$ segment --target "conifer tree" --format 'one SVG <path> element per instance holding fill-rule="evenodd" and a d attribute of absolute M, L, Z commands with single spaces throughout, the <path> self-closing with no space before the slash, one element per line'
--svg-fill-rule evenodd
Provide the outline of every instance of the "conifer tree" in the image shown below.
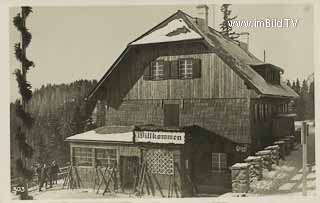
<path fill-rule="evenodd" d="M 231 30 L 233 30 L 229 23 L 237 18 L 237 16 L 235 16 L 231 17 L 231 9 L 230 11 L 229 6 L 231 6 L 231 4 L 223 4 L 220 9 L 220 10 L 223 14 L 223 20 L 221 24 L 220 23 L 221 34 L 225 37 L 229 38 L 233 40 L 237 40 L 235 39 L 239 38 L 239 34 Z"/>
<path fill-rule="evenodd" d="M 297 77 L 296 81 L 295 85 L 296 83 L 295 90 L 300 96 L 301 90 L 301 88 L 299 79 Z"/>
<path fill-rule="evenodd" d="M 30 113 L 26 111 L 26 105 L 30 100 L 32 96 L 31 84 L 27 80 L 27 73 L 30 69 L 30 67 L 34 67 L 34 63 L 28 59 L 26 54 L 26 50 L 30 43 L 32 38 L 31 34 L 28 30 L 26 26 L 26 20 L 29 15 L 32 11 L 32 8 L 24 6 L 25 7 L 21 7 L 21 11 L 13 19 L 13 23 L 21 35 L 21 41 L 15 44 L 15 56 L 17 60 L 21 63 L 21 68 L 17 68 L 14 73 L 18 84 L 19 92 L 21 96 L 21 100 L 18 100 L 15 105 L 16 107 L 16 113 L 18 117 L 22 120 L 23 125 L 18 127 L 16 134 L 16 138 L 18 147 L 20 153 L 20 157 L 16 161 L 16 167 L 17 173 L 19 177 L 19 187 L 21 187 L 24 192 L 20 192 L 20 199 L 31 199 L 32 197 L 28 195 L 27 181 L 32 178 L 33 173 L 28 167 L 28 159 L 32 159 L 31 158 L 33 154 L 33 149 L 27 142 L 27 135 L 26 130 L 31 128 L 34 121 Z"/>

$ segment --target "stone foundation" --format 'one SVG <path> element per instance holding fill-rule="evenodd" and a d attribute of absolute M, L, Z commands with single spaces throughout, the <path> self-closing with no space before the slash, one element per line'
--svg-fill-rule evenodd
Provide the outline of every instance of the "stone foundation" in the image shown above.
<path fill-rule="evenodd" d="M 280 147 L 279 154 L 280 159 L 284 160 L 285 158 L 286 151 L 285 146 L 285 142 L 283 141 L 277 141 L 273 143 L 275 144 L 273 145 L 278 145 Z"/>
<path fill-rule="evenodd" d="M 285 145 L 285 155 L 290 155 L 291 150 L 290 149 L 290 144 L 291 146 L 290 142 L 291 144 L 291 139 L 287 138 L 283 138 L 279 141 L 284 141 L 285 142 L 284 147 Z"/>
<path fill-rule="evenodd" d="M 243 160 L 247 163 L 249 163 L 249 178 L 250 182 L 257 181 L 262 179 L 262 158 L 259 156 L 250 156 Z"/>
<path fill-rule="evenodd" d="M 250 164 L 246 163 L 237 163 L 232 166 L 231 165 L 232 185 L 232 192 L 235 193 L 246 193 L 248 192 L 250 187 L 249 174 L 249 168 Z"/>
<path fill-rule="evenodd" d="M 273 146 L 269 146 L 264 149 L 267 150 L 271 150 L 271 155 L 272 163 L 278 165 L 279 165 L 280 153 L 280 147 L 277 145 L 271 145 Z"/>
<path fill-rule="evenodd" d="M 287 136 L 284 138 L 290 139 L 290 150 L 293 150 L 294 149 L 295 141 L 295 137 L 293 136 Z"/>
<path fill-rule="evenodd" d="M 264 150 L 256 152 L 256 156 L 261 156 L 262 160 L 262 166 L 263 168 L 269 170 L 267 171 L 271 171 L 272 169 L 272 161 L 271 157 L 272 151 L 270 150 Z"/>

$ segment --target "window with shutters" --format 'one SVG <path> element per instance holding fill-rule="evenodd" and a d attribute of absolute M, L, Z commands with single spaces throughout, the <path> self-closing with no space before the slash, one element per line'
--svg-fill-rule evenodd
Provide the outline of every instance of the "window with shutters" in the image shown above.
<path fill-rule="evenodd" d="M 193 72 L 194 60 L 192 59 L 180 59 L 178 62 L 179 72 L 180 78 L 185 79 L 186 77 L 186 79 L 194 77 L 193 76 Z"/>
<path fill-rule="evenodd" d="M 221 171 L 227 169 L 227 154 L 225 153 L 212 153 L 212 169 L 214 170 Z"/>
<path fill-rule="evenodd" d="M 175 79 L 187 79 L 200 78 L 201 76 L 201 61 L 200 59 L 188 58 L 182 58 L 184 59 L 172 60 L 174 61 L 156 60 L 151 62 L 149 66 L 145 68 L 144 73 L 143 79 L 146 80 L 154 80 Z"/>
<path fill-rule="evenodd" d="M 153 80 L 157 80 L 164 79 L 165 67 L 165 61 L 162 60 L 159 60 L 151 62 L 151 76 Z"/>

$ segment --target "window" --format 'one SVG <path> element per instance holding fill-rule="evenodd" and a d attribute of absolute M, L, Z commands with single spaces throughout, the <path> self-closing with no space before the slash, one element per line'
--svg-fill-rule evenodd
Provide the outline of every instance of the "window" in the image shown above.
<path fill-rule="evenodd" d="M 159 60 L 151 62 L 151 76 L 153 80 L 157 80 L 162 79 L 164 78 L 165 68 L 165 64 L 163 60 Z"/>
<path fill-rule="evenodd" d="M 73 165 L 78 166 L 92 166 L 93 160 L 93 156 L 92 150 L 91 148 L 87 148 L 73 147 Z"/>
<path fill-rule="evenodd" d="M 145 68 L 143 78 L 145 80 L 154 80 L 175 79 L 187 79 L 200 78 L 201 76 L 201 61 L 200 59 L 190 58 L 182 58 L 180 59 L 171 61 L 159 60 L 152 61 L 149 66 Z"/>
<path fill-rule="evenodd" d="M 116 149 L 95 149 L 96 159 L 96 164 L 102 166 L 102 167 L 113 168 L 116 164 Z"/>
<path fill-rule="evenodd" d="M 225 153 L 212 153 L 212 168 L 213 170 L 217 170 L 219 171 L 227 169 L 227 154 Z"/>
<path fill-rule="evenodd" d="M 179 72 L 180 78 L 184 79 L 185 78 L 192 78 L 193 76 L 193 66 L 194 64 L 192 59 L 180 59 L 178 62 Z"/>

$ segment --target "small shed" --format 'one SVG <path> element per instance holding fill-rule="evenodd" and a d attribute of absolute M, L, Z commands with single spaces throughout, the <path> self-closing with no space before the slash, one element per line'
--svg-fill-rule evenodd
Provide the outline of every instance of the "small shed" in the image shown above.
<path fill-rule="evenodd" d="M 244 158 L 248 151 L 247 146 L 237 144 L 232 141 L 220 136 L 214 134 L 198 126 L 174 127 L 170 127 L 150 125 L 143 125 L 139 126 L 107 126 L 83 133 L 72 136 L 66 139 L 70 144 L 71 164 L 78 168 L 80 179 L 88 189 L 95 187 L 95 174 L 97 169 L 102 169 L 102 172 L 106 167 L 110 172 L 114 167 L 116 170 L 112 184 L 112 188 L 119 192 L 127 191 L 136 192 L 141 192 L 145 195 L 180 197 L 194 196 L 198 193 L 209 193 L 218 194 L 232 190 L 230 187 L 231 184 L 229 167 L 233 164 L 240 158 Z"/>

